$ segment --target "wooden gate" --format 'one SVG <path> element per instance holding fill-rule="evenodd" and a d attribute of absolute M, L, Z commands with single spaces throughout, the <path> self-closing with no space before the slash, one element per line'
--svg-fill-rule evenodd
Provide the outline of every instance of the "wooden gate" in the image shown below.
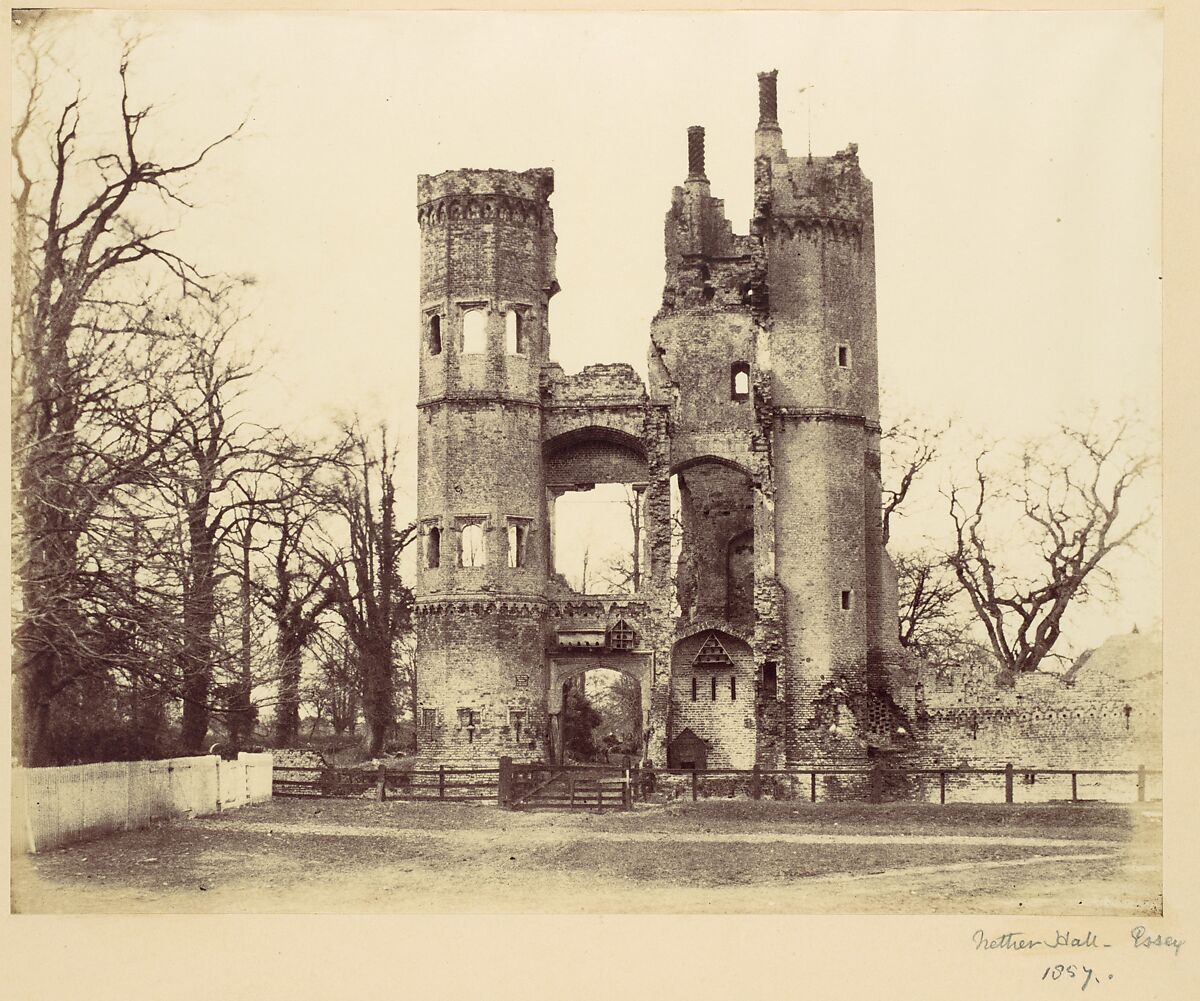
<path fill-rule="evenodd" d="M 619 766 L 582 765 L 512 764 L 501 759 L 501 773 L 508 771 L 507 798 L 502 794 L 502 805 L 510 809 L 550 809 L 631 810 L 635 788 L 634 771 L 627 762 Z M 502 776 L 502 791 L 506 787 Z"/>

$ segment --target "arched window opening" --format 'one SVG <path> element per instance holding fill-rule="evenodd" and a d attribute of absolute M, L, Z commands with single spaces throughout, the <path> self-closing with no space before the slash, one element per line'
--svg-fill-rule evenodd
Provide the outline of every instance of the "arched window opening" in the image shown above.
<path fill-rule="evenodd" d="M 441 318 L 437 313 L 429 317 L 428 326 L 428 349 L 430 354 L 435 356 L 440 354 L 442 350 L 441 325 Z"/>
<path fill-rule="evenodd" d="M 506 351 L 510 354 L 526 354 L 526 338 L 524 317 L 515 309 L 509 309 L 506 313 Z"/>
<path fill-rule="evenodd" d="M 426 566 L 431 569 L 440 567 L 440 551 L 441 529 L 435 526 L 429 529 L 426 542 Z"/>
<path fill-rule="evenodd" d="M 472 523 L 464 526 L 461 531 L 459 561 L 461 567 L 475 568 L 485 566 L 484 537 L 482 524 Z"/>
<path fill-rule="evenodd" d="M 486 310 L 479 308 L 465 310 L 462 317 L 463 345 L 463 353 L 483 353 L 486 349 L 486 321 L 487 315 Z"/>
<path fill-rule="evenodd" d="M 750 371 L 748 363 L 740 362 L 731 366 L 731 399 L 737 401 L 744 401 L 748 399 L 750 394 Z"/>

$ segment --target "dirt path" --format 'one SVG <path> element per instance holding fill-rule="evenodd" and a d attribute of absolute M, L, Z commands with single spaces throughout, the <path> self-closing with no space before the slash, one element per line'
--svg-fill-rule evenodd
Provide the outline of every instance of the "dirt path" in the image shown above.
<path fill-rule="evenodd" d="M 476 807 L 278 801 L 223 816 L 164 824 L 13 862 L 13 898 L 16 909 L 28 912 L 250 912 L 839 913 L 1008 913 L 1149 914 L 1161 910 L 1161 855 L 1156 822 L 1128 812 L 1039 811 L 1022 814 L 962 812 L 955 826 L 939 811 L 895 810 L 888 815 L 850 810 L 792 811 L 785 805 L 702 804 L 676 810 L 615 815 L 510 814 Z"/>
<path fill-rule="evenodd" d="M 844 833 L 838 834 L 790 833 L 781 831 L 735 832 L 688 831 L 670 834 L 633 831 L 621 832 L 592 830 L 581 833 L 589 840 L 629 843 L 661 843 L 668 838 L 672 843 L 695 842 L 703 843 L 870 844 L 943 845 L 984 845 L 1041 848 L 1067 847 L 1122 848 L 1126 842 L 1122 840 L 1108 840 L 971 835 L 863 834 Z M 324 836 L 410 838 L 415 837 L 449 839 L 475 844 L 508 842 L 557 844 L 563 840 L 563 828 L 504 828 L 498 833 L 469 830 L 431 830 L 420 828 L 361 826 L 334 823 L 201 818 L 192 822 L 201 828 L 259 833 L 270 832 Z"/>

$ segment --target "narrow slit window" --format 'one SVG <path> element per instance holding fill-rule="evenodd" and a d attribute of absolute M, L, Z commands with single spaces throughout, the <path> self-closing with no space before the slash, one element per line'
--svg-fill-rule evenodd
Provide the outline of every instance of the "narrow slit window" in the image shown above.
<path fill-rule="evenodd" d="M 731 400 L 742 401 L 749 399 L 750 389 L 750 378 L 749 365 L 745 363 L 736 363 L 731 368 Z"/>
<path fill-rule="evenodd" d="M 482 524 L 472 523 L 464 526 L 461 531 L 460 538 L 460 566 L 472 568 L 485 566 L 484 536 Z"/>
<path fill-rule="evenodd" d="M 717 693 L 718 681 L 716 675 L 711 676 L 711 701 L 717 701 Z"/>
<path fill-rule="evenodd" d="M 837 351 L 838 367 L 850 367 L 850 348 L 846 345 L 839 345 Z"/>
<path fill-rule="evenodd" d="M 851 607 L 851 598 L 852 592 L 849 590 L 842 590 L 841 595 L 841 608 L 848 611 Z"/>
<path fill-rule="evenodd" d="M 737 699 L 736 675 L 730 675 L 730 692 L 731 702 Z"/>
<path fill-rule="evenodd" d="M 509 309 L 506 313 L 505 321 L 506 333 L 506 349 L 509 354 L 526 354 L 526 342 L 524 318 L 516 309 Z"/>
<path fill-rule="evenodd" d="M 486 312 L 482 307 L 465 310 L 462 317 L 463 353 L 484 353 L 486 349 Z"/>
<path fill-rule="evenodd" d="M 698 697 L 698 680 L 694 675 L 691 680 L 691 697 L 692 701 L 697 701 Z"/>
<path fill-rule="evenodd" d="M 431 569 L 440 567 L 441 529 L 435 526 L 430 528 L 427 536 L 426 547 L 426 566 Z"/>
<path fill-rule="evenodd" d="M 430 354 L 435 356 L 440 354 L 442 350 L 441 325 L 441 318 L 439 314 L 434 314 L 429 317 L 428 326 L 428 349 Z"/>

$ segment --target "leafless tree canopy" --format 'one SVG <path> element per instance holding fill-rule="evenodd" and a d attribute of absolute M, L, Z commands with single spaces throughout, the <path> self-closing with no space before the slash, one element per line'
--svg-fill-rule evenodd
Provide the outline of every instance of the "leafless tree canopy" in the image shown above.
<path fill-rule="evenodd" d="M 128 45 L 115 63 L 117 131 L 105 133 L 101 102 L 89 100 L 87 83 L 55 104 L 63 76 L 44 25 L 36 17 L 16 33 L 18 80 L 24 80 L 13 131 L 13 349 L 14 563 L 19 590 L 14 643 L 17 751 L 27 764 L 203 751 L 212 738 L 238 746 L 254 741 L 259 708 L 275 707 L 273 737 L 286 745 L 298 739 L 306 652 L 321 638 L 318 671 L 329 682 L 320 702 L 344 729 L 364 707 L 376 745 L 393 723 L 393 650 L 409 624 L 410 593 L 400 580 L 397 559 L 413 532 L 394 529 L 394 450 L 370 451 L 365 438 L 321 447 L 254 418 L 248 391 L 262 375 L 238 343 L 254 336 L 240 285 L 173 251 L 171 232 L 202 208 L 189 201 L 184 187 L 216 151 L 237 137 L 239 126 L 165 165 L 149 156 L 159 120 L 129 86 L 136 47 Z M 354 651 L 334 665 L 330 650 Z"/>
<path fill-rule="evenodd" d="M 986 453 L 977 456 L 973 484 L 952 487 L 947 494 L 954 535 L 950 563 L 998 660 L 1012 673 L 1037 670 L 1061 638 L 1064 616 L 1073 603 L 1114 585 L 1105 563 L 1114 551 L 1130 545 L 1150 519 L 1152 512 L 1130 506 L 1130 494 L 1152 467 L 1155 459 L 1138 451 L 1133 440 L 1131 424 L 1128 419 L 1107 430 L 1097 421 L 1085 428 L 1062 427 L 1056 438 L 1025 448 L 1014 471 L 994 472 L 993 457 Z M 1001 563 L 1001 544 L 990 534 L 1007 514 L 1024 533 L 1024 540 L 1003 550 L 1010 558 L 1008 567 Z M 1035 554 L 1035 564 L 1026 571 L 1010 559 L 1016 553 Z"/>

